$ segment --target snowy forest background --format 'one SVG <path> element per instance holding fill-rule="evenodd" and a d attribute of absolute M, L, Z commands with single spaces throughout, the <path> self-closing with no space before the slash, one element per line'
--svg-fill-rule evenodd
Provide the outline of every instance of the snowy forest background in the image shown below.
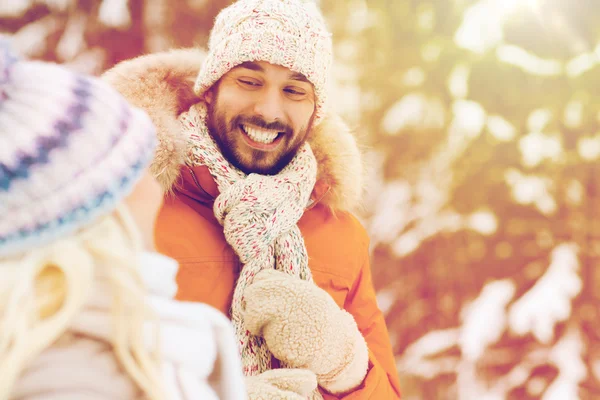
<path fill-rule="evenodd" d="M 562 400 L 600 398 L 600 13 L 599 0 L 321 0 L 320 4 L 335 36 L 335 105 L 353 126 L 368 151 L 371 168 L 363 221 L 371 234 L 374 277 L 379 303 L 386 315 L 405 399 L 529 399 Z M 28 57 L 65 63 L 77 70 L 97 74 L 121 60 L 174 47 L 205 46 L 214 16 L 231 0 L 0 0 L 0 33 L 13 34 L 16 47 Z"/>

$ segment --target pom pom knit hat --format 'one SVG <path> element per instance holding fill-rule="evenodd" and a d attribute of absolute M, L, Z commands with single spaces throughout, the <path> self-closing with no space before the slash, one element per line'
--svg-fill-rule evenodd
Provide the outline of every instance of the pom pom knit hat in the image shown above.
<path fill-rule="evenodd" d="M 195 83 L 195 91 L 200 97 L 216 82 L 233 67 L 248 61 L 263 61 L 282 66 L 304 75 L 314 86 L 316 95 L 315 124 L 322 120 L 326 107 L 328 73 L 332 60 L 332 40 L 321 13 L 314 2 L 297 0 L 240 0 L 221 11 L 217 17 L 209 39 L 209 51 Z"/>
<path fill-rule="evenodd" d="M 75 73 L 55 64 L 21 60 L 11 51 L 8 39 L 0 37 L 0 258 L 18 253 L 68 235 L 113 211 L 122 199 L 129 194 L 151 161 L 156 144 L 155 130 L 148 116 L 142 110 L 131 107 L 120 94 L 99 79 Z"/>

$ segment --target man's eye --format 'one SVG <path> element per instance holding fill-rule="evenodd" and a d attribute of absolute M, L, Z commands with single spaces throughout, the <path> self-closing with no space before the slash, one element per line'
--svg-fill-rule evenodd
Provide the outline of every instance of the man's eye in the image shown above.
<path fill-rule="evenodd" d="M 302 91 L 296 90 L 292 88 L 287 88 L 283 90 L 286 92 L 292 95 L 298 96 L 306 94 Z"/>
<path fill-rule="evenodd" d="M 260 84 L 256 82 L 248 80 L 242 79 L 238 79 L 239 82 L 244 85 L 249 86 L 255 87 L 260 86 Z"/>

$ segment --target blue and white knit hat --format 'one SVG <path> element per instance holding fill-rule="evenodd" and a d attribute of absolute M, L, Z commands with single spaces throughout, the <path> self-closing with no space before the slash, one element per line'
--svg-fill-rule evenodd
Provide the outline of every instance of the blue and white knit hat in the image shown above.
<path fill-rule="evenodd" d="M 107 84 L 95 78 L 75 73 L 55 64 L 20 60 L 11 50 L 8 40 L 0 37 L 0 257 L 13 255 L 73 233 L 103 215 L 109 214 L 125 196 L 129 194 L 151 161 L 156 144 L 155 129 L 148 116 L 141 110 L 130 106 L 125 99 Z"/>

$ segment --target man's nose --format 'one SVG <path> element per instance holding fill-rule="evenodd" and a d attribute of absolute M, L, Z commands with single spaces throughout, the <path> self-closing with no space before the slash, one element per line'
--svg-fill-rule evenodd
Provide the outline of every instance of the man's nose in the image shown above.
<path fill-rule="evenodd" d="M 285 120 L 284 119 L 283 100 L 281 95 L 278 90 L 269 88 L 264 90 L 256 101 L 254 112 L 262 117 L 268 123 Z"/>

